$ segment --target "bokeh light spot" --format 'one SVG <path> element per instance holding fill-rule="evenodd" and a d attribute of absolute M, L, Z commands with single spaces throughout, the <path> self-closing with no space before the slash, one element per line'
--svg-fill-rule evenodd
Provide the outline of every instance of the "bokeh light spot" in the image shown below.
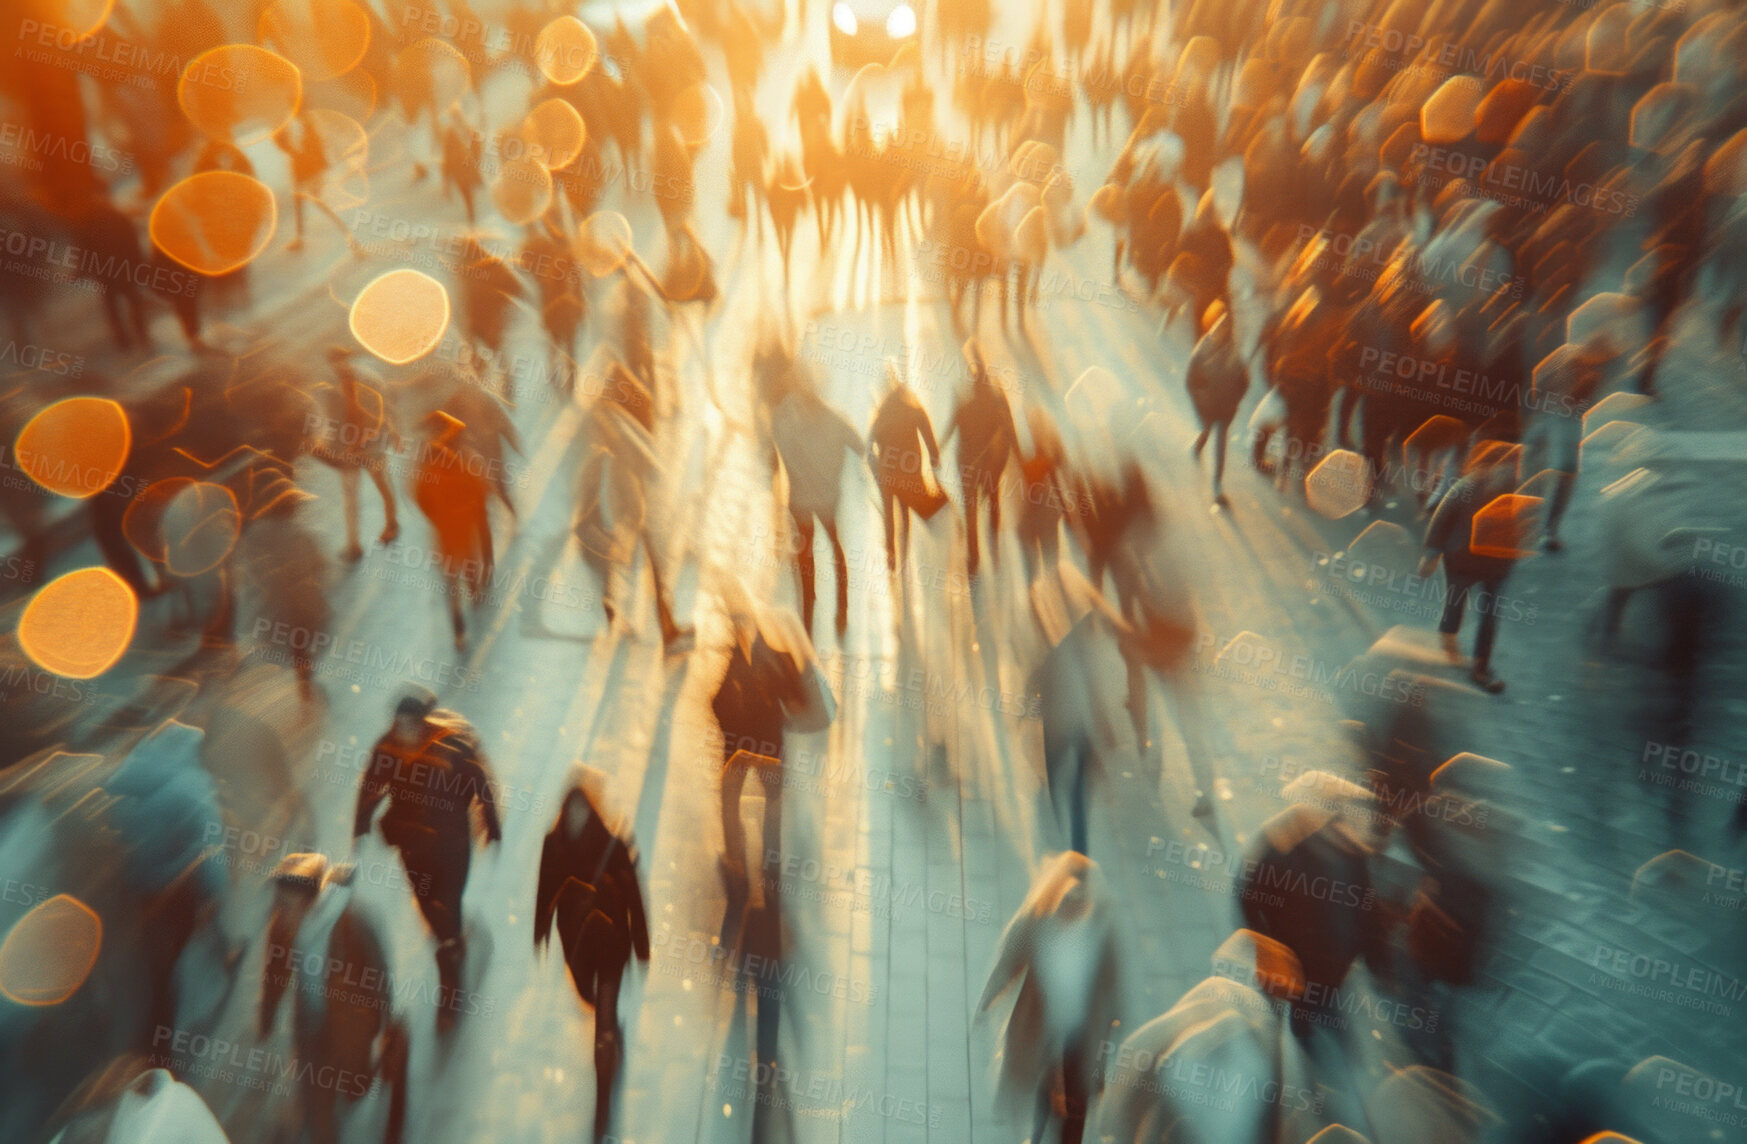
<path fill-rule="evenodd" d="M 524 225 L 540 217 L 552 202 L 552 180 L 547 168 L 533 158 L 523 157 L 503 161 L 491 188 L 493 203 L 506 220 L 518 225 Z"/>
<path fill-rule="evenodd" d="M 593 32 L 575 16 L 562 16 L 545 26 L 537 37 L 534 51 L 536 63 L 542 75 L 551 83 L 562 86 L 576 83 L 586 76 L 596 61 L 598 54 L 598 45 Z"/>
<path fill-rule="evenodd" d="M 87 679 L 104 673 L 122 657 L 132 639 L 138 614 L 138 601 L 132 589 L 116 573 L 105 567 L 89 567 L 65 574 L 41 588 L 28 603 L 18 625 L 18 640 L 26 655 L 42 669 L 68 678 Z"/>
<path fill-rule="evenodd" d="M 452 45 L 436 38 L 427 38 L 409 46 L 396 57 L 395 69 L 397 84 L 403 104 L 410 108 L 429 106 L 439 115 L 445 114 L 455 106 L 471 86 L 471 70 L 463 54 Z"/>
<path fill-rule="evenodd" d="M 632 230 L 625 216 L 613 211 L 600 211 L 588 217 L 577 231 L 573 245 L 578 259 L 594 277 L 605 277 L 624 266 L 632 249 Z"/>
<path fill-rule="evenodd" d="M 302 97 L 302 76 L 297 66 L 278 54 L 252 44 L 230 44 L 207 50 L 190 61 L 181 74 L 177 91 L 179 105 L 192 124 L 209 137 L 242 145 L 272 136 L 298 112 Z"/>
<path fill-rule="evenodd" d="M 276 47 L 302 72 L 306 81 L 315 82 L 343 75 L 357 65 L 367 52 L 371 37 L 370 21 L 364 10 L 351 0 L 274 0 L 262 13 L 258 26 L 259 39 Z"/>
<path fill-rule="evenodd" d="M 1350 450 L 1336 449 L 1323 458 L 1305 479 L 1306 498 L 1312 510 L 1329 519 L 1341 519 L 1361 509 L 1369 499 L 1371 481 L 1367 463 L 1364 457 Z"/>
<path fill-rule="evenodd" d="M 91 397 L 74 397 L 57 402 L 39 411 L 21 431 L 14 445 L 15 458 L 28 476 L 45 489 L 59 495 L 82 499 L 96 495 L 113 482 L 128 458 L 131 446 L 131 427 L 125 410 L 113 400 Z"/>
<path fill-rule="evenodd" d="M 248 264 L 266 248 L 277 228 L 277 214 L 274 193 L 261 181 L 240 172 L 217 170 L 194 174 L 172 186 L 156 203 L 149 219 L 149 234 L 160 250 L 185 267 L 208 276 L 222 275 Z"/>
<path fill-rule="evenodd" d="M 87 980 L 101 950 L 103 926 L 100 917 L 80 900 L 63 893 L 38 904 L 16 922 L 0 947 L 0 994 L 17 1004 L 36 1007 L 51 1006 L 67 1001 Z"/>
<path fill-rule="evenodd" d="M 349 324 L 352 334 L 365 349 L 389 364 L 404 364 L 425 355 L 438 344 L 450 321 L 450 302 L 444 285 L 418 270 L 400 269 L 387 272 L 366 285 L 351 306 Z"/>
<path fill-rule="evenodd" d="M 165 552 L 164 564 L 172 574 L 183 578 L 196 576 L 215 568 L 230 554 L 240 534 L 242 520 L 234 494 L 224 486 L 206 482 L 191 482 L 173 496 L 165 508 L 161 523 Z"/>
<path fill-rule="evenodd" d="M 569 165 L 581 152 L 587 137 L 586 126 L 579 112 L 566 100 L 551 98 L 534 107 L 523 121 L 519 132 L 527 147 L 527 157 L 539 163 L 548 171 L 554 171 Z"/>

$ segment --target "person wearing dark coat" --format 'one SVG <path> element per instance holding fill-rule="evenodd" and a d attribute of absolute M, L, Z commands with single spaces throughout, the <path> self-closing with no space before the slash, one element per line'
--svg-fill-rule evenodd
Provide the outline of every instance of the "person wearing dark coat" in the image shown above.
<path fill-rule="evenodd" d="M 887 362 L 889 388 L 881 403 L 868 436 L 867 459 L 880 491 L 889 572 L 897 572 L 900 551 L 908 555 L 911 510 L 928 519 L 945 503 L 945 495 L 927 485 L 922 468 L 922 454 L 926 450 L 928 468 L 937 470 L 940 462 L 939 447 L 928 414 L 912 390 L 904 383 L 894 362 Z"/>
<path fill-rule="evenodd" d="M 1000 480 L 1010 460 L 1018 456 L 1018 436 L 1008 399 L 991 380 L 979 349 L 972 347 L 969 352 L 973 374 L 972 388 L 954 412 L 945 432 L 943 443 L 959 435 L 959 466 L 967 533 L 969 576 L 977 576 L 979 560 L 978 502 L 988 500 L 991 541 L 991 560 L 998 560 L 1001 500 Z"/>
<path fill-rule="evenodd" d="M 1426 533 L 1425 552 L 1418 570 L 1420 577 L 1429 576 L 1441 556 L 1447 591 L 1439 629 L 1445 652 L 1455 662 L 1461 662 L 1456 637 L 1470 593 L 1474 593 L 1481 615 L 1475 641 L 1471 678 L 1480 688 L 1495 695 L 1506 685 L 1491 672 L 1490 661 L 1498 626 L 1496 598 L 1514 564 L 1516 557 L 1500 554 L 1505 550 L 1485 547 L 1478 551 L 1473 547 L 1475 519 L 1482 509 L 1515 488 L 1517 463 L 1502 443 L 1486 442 L 1477 447 L 1467 473 L 1450 486 L 1432 514 Z"/>
<path fill-rule="evenodd" d="M 1246 850 L 1236 891 L 1245 927 L 1281 943 L 1293 952 L 1320 1003 L 1295 1005 L 1292 1017 L 1293 1033 L 1305 1038 L 1317 1021 L 1319 1007 L 1338 1002 L 1338 991 L 1354 963 L 1362 958 L 1371 966 L 1383 965 L 1388 920 L 1375 895 L 1369 870 L 1369 850 L 1337 812 L 1298 804 L 1269 819 Z"/>
<path fill-rule="evenodd" d="M 595 1057 L 597 1089 L 594 1140 L 606 1138 L 611 1118 L 612 1095 L 623 1054 L 623 1035 L 616 1009 L 622 976 L 633 955 L 647 964 L 651 956 L 645 905 L 637 876 L 635 844 L 615 833 L 607 824 L 581 780 L 566 793 L 556 824 L 544 840 L 534 912 L 535 947 L 544 949 L 555 925 L 578 996 L 595 1013 Z"/>
<path fill-rule="evenodd" d="M 1224 507 L 1230 503 L 1221 490 L 1229 429 L 1248 386 L 1247 365 L 1235 343 L 1232 318 L 1227 314 L 1221 316 L 1197 342 L 1188 365 L 1186 382 L 1189 395 L 1202 428 L 1193 446 L 1192 453 L 1197 459 L 1211 436 L 1214 443 L 1212 490 L 1214 505 Z"/>
<path fill-rule="evenodd" d="M 471 806 L 480 803 L 486 837 L 491 844 L 502 840 L 489 772 L 477 733 L 460 714 L 436 706 L 435 696 L 416 688 L 397 704 L 392 727 L 374 746 L 360 789 L 354 824 L 354 840 L 370 830 L 377 808 L 386 797 L 390 805 L 381 822 L 382 838 L 400 851 L 419 906 L 438 943 L 436 956 L 442 997 L 453 998 L 459 988 L 464 946 L 461 903 L 471 860 L 472 841 Z M 439 1008 L 439 1023 L 446 1028 L 456 1016 L 451 1004 Z"/>

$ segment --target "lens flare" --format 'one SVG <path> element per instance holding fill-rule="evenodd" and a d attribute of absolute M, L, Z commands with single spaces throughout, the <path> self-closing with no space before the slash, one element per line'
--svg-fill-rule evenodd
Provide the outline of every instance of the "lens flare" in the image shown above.
<path fill-rule="evenodd" d="M 349 324 L 352 334 L 363 348 L 389 364 L 405 364 L 421 357 L 437 346 L 447 328 L 450 316 L 450 301 L 444 285 L 418 270 L 402 269 L 386 272 L 365 286 L 351 306 Z"/>
<path fill-rule="evenodd" d="M 551 98 L 534 107 L 523 120 L 518 132 L 527 147 L 527 157 L 539 163 L 548 171 L 555 171 L 567 166 L 580 154 L 587 137 L 586 126 L 579 112 L 565 99 Z"/>
<path fill-rule="evenodd" d="M 21 1006 L 42 1007 L 60 1004 L 75 994 L 88 978 L 101 950 L 103 925 L 97 913 L 76 898 L 63 893 L 38 904 L 16 922 L 0 947 L 0 995 Z"/>
<path fill-rule="evenodd" d="M 402 104 L 408 108 L 430 107 L 437 115 L 444 115 L 457 104 L 471 86 L 471 70 L 466 59 L 457 48 L 439 39 L 427 38 L 409 46 L 396 57 L 395 68 L 396 82 Z"/>
<path fill-rule="evenodd" d="M 109 568 L 89 567 L 63 575 L 40 589 L 27 604 L 17 630 L 19 642 L 26 655 L 43 670 L 72 679 L 90 679 L 105 672 L 123 656 L 132 640 L 138 615 L 138 601 L 132 589 Z"/>
<path fill-rule="evenodd" d="M 703 83 L 694 85 L 677 95 L 671 110 L 672 123 L 679 129 L 682 140 L 690 147 L 700 146 L 715 136 L 724 121 L 725 111 L 723 100 L 711 85 Z"/>
<path fill-rule="evenodd" d="M 605 277 L 624 266 L 633 248 L 631 227 L 625 216 L 613 211 L 600 211 L 590 216 L 577 231 L 573 245 L 578 259 L 594 277 Z"/>
<path fill-rule="evenodd" d="M 562 16 L 543 27 L 536 40 L 534 52 L 536 63 L 542 75 L 552 84 L 563 86 L 576 83 L 587 75 L 598 58 L 598 45 L 593 32 L 575 16 Z"/>
<path fill-rule="evenodd" d="M 28 476 L 47 491 L 80 500 L 94 496 L 110 485 L 119 474 L 128 457 L 132 440 L 130 422 L 124 409 L 113 400 L 91 397 L 73 397 L 55 403 L 39 411 L 20 432 L 14 447 L 15 460 Z"/>
<path fill-rule="evenodd" d="M 303 81 L 298 67 L 278 54 L 252 44 L 229 44 L 203 52 L 188 63 L 180 78 L 177 91 L 179 105 L 190 122 L 206 136 L 242 145 L 268 138 L 291 120 L 301 106 Z"/>
<path fill-rule="evenodd" d="M 168 189 L 153 208 L 149 222 L 149 234 L 160 250 L 185 267 L 208 276 L 222 275 L 248 264 L 267 247 L 277 227 L 277 214 L 274 193 L 262 182 L 244 173 L 218 170 L 193 174 Z"/>
<path fill-rule="evenodd" d="M 241 516 L 234 494 L 225 486 L 204 482 L 191 482 L 171 498 L 165 509 L 160 527 L 164 538 L 165 565 L 172 574 L 185 578 L 198 576 L 218 566 L 233 550 L 241 530 Z"/>
<path fill-rule="evenodd" d="M 518 225 L 524 225 L 540 217 L 552 202 L 552 180 L 547 168 L 533 158 L 524 157 L 505 161 L 501 165 L 491 187 L 493 203 L 506 220 Z"/>
<path fill-rule="evenodd" d="M 264 43 L 272 44 L 301 71 L 306 81 L 315 82 L 330 79 L 347 73 L 361 61 L 368 50 L 371 38 L 370 21 L 365 11 L 352 0 L 276 0 L 263 11 L 258 24 L 258 38 Z"/>

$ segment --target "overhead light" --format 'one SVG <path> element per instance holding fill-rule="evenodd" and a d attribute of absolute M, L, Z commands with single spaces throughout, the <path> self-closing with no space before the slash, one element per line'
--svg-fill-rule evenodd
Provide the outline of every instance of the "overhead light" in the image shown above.
<path fill-rule="evenodd" d="M 890 14 L 886 23 L 886 32 L 892 39 L 903 39 L 914 34 L 917 27 L 915 11 L 909 3 L 900 3 Z"/>
<path fill-rule="evenodd" d="M 856 35 L 858 30 L 858 22 L 854 12 L 844 0 L 838 0 L 832 11 L 832 21 L 836 28 L 845 35 L 850 36 Z"/>

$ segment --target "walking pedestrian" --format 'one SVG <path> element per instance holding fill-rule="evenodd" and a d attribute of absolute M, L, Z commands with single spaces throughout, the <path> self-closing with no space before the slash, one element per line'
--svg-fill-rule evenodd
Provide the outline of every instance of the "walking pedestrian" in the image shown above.
<path fill-rule="evenodd" d="M 900 550 L 907 559 L 910 537 L 910 516 L 913 511 L 925 520 L 931 519 L 948 500 L 935 481 L 929 480 L 921 464 L 925 449 L 929 472 L 937 473 L 940 464 L 939 447 L 928 414 L 911 388 L 905 383 L 895 362 L 887 361 L 887 388 L 870 430 L 867 460 L 879 488 L 884 526 L 888 571 L 895 574 L 900 564 Z"/>
<path fill-rule="evenodd" d="M 979 502 L 987 499 L 991 540 L 991 560 L 998 562 L 1001 502 L 1001 479 L 1010 460 L 1019 456 L 1017 431 L 1010 406 L 1004 393 L 992 383 L 980 347 L 973 341 L 965 347 L 972 374 L 972 388 L 952 414 L 942 441 L 943 446 L 959 435 L 959 468 L 967 533 L 968 573 L 972 578 L 978 574 L 980 531 L 978 517 Z"/>
<path fill-rule="evenodd" d="M 472 804 L 479 803 L 487 844 L 502 840 L 491 775 L 476 730 L 457 712 L 437 706 L 436 695 L 415 686 L 398 702 L 390 729 L 375 743 L 360 788 L 354 822 L 353 841 L 370 831 L 378 806 L 386 799 L 390 806 L 380 822 L 383 840 L 399 850 L 421 911 L 438 943 L 436 956 L 439 978 L 439 1028 L 453 1025 L 465 946 L 461 908 L 473 848 Z"/>
<path fill-rule="evenodd" d="M 594 1011 L 594 1047 L 597 1087 L 593 1140 L 605 1140 L 611 1123 L 612 1098 L 623 1055 L 623 1034 L 617 1013 L 621 979 L 633 956 L 647 964 L 650 957 L 650 942 L 644 901 L 637 874 L 635 845 L 607 824 L 588 788 L 599 774 L 581 776 L 566 793 L 557 819 L 543 844 L 534 911 L 535 947 L 544 950 L 555 924 L 574 987 L 584 1004 Z"/>
<path fill-rule="evenodd" d="M 1497 498 L 1511 492 L 1517 484 L 1517 464 L 1513 448 L 1500 442 L 1483 442 L 1475 447 L 1464 475 L 1447 489 L 1428 523 L 1424 553 L 1417 571 L 1421 578 L 1429 577 L 1442 558 L 1447 593 L 1438 629 L 1444 651 L 1453 664 L 1463 662 L 1456 637 L 1471 593 L 1481 613 L 1475 638 L 1471 677 L 1475 684 L 1492 695 L 1503 691 L 1506 685 L 1491 671 L 1491 659 L 1499 621 L 1497 597 L 1517 558 L 1510 550 L 1476 543 L 1476 516 Z"/>

